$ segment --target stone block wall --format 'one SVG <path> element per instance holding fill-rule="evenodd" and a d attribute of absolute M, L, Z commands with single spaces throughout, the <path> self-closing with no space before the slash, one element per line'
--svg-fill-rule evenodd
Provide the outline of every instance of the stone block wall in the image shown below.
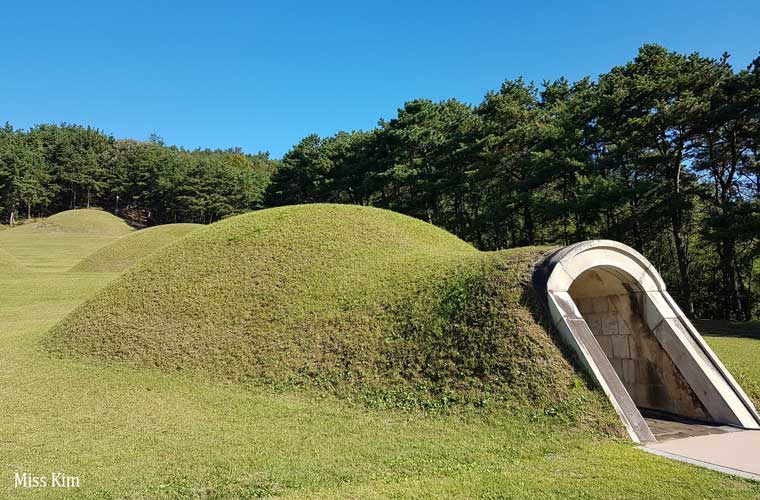
<path fill-rule="evenodd" d="M 640 294 L 630 293 L 594 297 L 578 298 L 574 299 L 578 308 L 636 405 L 641 408 L 665 412 L 705 421 L 711 421 L 710 416 L 651 331 L 642 320 L 639 312 Z"/>

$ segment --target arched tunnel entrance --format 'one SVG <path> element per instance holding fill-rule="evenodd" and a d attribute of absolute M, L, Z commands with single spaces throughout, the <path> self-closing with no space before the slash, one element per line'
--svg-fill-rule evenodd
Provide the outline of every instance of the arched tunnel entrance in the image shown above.
<path fill-rule="evenodd" d="M 586 270 L 572 282 L 569 293 L 581 314 L 636 406 L 645 415 L 670 415 L 705 422 L 715 422 L 678 369 L 642 316 L 645 305 L 643 293 L 633 278 L 620 271 L 603 267 Z"/>
<path fill-rule="evenodd" d="M 555 326 L 568 346 L 577 354 L 579 361 L 606 393 L 625 425 L 632 439 L 643 442 L 656 440 L 657 427 L 662 420 L 725 425 L 751 429 L 760 429 L 760 417 L 748 398 L 666 291 L 662 278 L 647 260 L 630 247 L 609 240 L 596 240 L 565 247 L 547 256 L 537 265 L 533 280 L 534 288 L 544 294 Z"/>

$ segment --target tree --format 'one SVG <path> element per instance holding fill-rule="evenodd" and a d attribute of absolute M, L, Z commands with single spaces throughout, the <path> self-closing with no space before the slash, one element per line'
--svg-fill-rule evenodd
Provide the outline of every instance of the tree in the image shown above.
<path fill-rule="evenodd" d="M 657 185 L 646 203 L 653 208 L 650 212 L 651 216 L 659 215 L 667 220 L 678 269 L 679 296 L 692 312 L 689 246 L 689 239 L 695 231 L 692 214 L 697 188 L 697 178 L 690 172 L 689 167 L 701 145 L 701 138 L 697 125 L 701 120 L 709 103 L 709 96 L 725 74 L 726 68 L 722 62 L 692 54 L 687 56 L 668 51 L 658 45 L 644 45 L 633 62 L 614 68 L 599 79 L 599 123 L 607 134 L 604 138 L 607 147 L 614 148 L 618 157 L 635 166 L 636 174 Z"/>
<path fill-rule="evenodd" d="M 42 155 L 30 144 L 26 135 L 7 124 L 0 131 L 0 201 L 3 205 L 4 212 L 8 214 L 7 219 L 12 226 L 15 222 L 19 206 L 24 206 L 30 219 L 33 206 L 47 203 L 55 192 L 49 185 L 50 177 L 45 169 Z"/>
<path fill-rule="evenodd" d="M 710 188 L 703 200 L 707 203 L 708 217 L 704 232 L 707 241 L 713 243 L 719 257 L 722 297 L 722 313 L 730 317 L 749 320 L 748 283 L 751 279 L 751 260 L 747 259 L 756 248 L 756 236 L 744 222 L 752 221 L 756 207 L 757 193 L 753 181 L 753 172 L 757 163 L 756 154 L 759 118 L 757 100 L 760 91 L 755 74 L 749 70 L 734 74 L 727 65 L 728 56 L 724 56 L 722 63 L 726 66 L 726 73 L 719 84 L 710 95 L 710 106 L 701 124 L 703 141 L 694 165 L 697 171 L 708 178 Z M 747 227 L 748 231 L 737 231 L 742 227 Z"/>

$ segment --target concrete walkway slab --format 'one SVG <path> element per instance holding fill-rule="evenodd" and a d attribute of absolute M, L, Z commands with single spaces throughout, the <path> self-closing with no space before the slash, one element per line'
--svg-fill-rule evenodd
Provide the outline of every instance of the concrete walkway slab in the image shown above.
<path fill-rule="evenodd" d="M 729 432 L 740 432 L 743 430 L 735 427 L 701 423 L 671 416 L 667 418 L 658 418 L 645 415 L 645 421 L 654 435 L 658 443 L 675 439 L 682 439 L 692 437 Z"/>
<path fill-rule="evenodd" d="M 670 440 L 663 442 L 648 443 L 643 449 L 656 454 L 710 468 L 716 470 L 760 481 L 760 432 L 751 430 L 707 435 Z"/>

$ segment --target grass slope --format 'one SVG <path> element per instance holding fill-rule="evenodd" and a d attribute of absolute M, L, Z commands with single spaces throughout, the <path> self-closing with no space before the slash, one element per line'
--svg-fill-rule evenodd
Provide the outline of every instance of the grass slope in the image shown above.
<path fill-rule="evenodd" d="M 541 248 L 483 254 L 447 232 L 413 218 L 375 208 L 334 205 L 309 205 L 266 210 L 231 218 L 188 235 L 185 239 L 149 257 L 75 312 L 54 329 L 47 346 L 55 351 L 98 359 L 126 361 L 167 370 L 195 369 L 234 381 L 315 386 L 382 405 L 442 407 L 457 403 L 475 405 L 519 401 L 549 408 L 567 406 L 572 393 L 585 400 L 593 399 L 546 331 L 532 316 L 527 283 Z"/>
<path fill-rule="evenodd" d="M 0 267 L 1 271 L 6 273 L 23 272 L 25 268 L 12 254 L 0 248 L 0 263 L 1 261 Z"/>
<path fill-rule="evenodd" d="M 134 264 L 158 250 L 202 226 L 198 224 L 168 224 L 148 228 L 132 233 L 99 250 L 74 267 L 71 271 L 78 272 L 122 272 L 133 266 Z"/>
<path fill-rule="evenodd" d="M 627 443 L 578 426 L 546 411 L 525 415 L 510 411 L 489 410 L 452 414 L 404 412 L 356 407 L 332 398 L 315 398 L 297 391 L 273 392 L 265 388 L 223 384 L 195 375 L 49 357 L 37 347 L 49 327 L 109 281 L 106 273 L 31 273 L 9 277 L 0 273 L 0 400 L 0 455 L 5 460 L 0 470 L 0 499 L 32 499 L 231 500 L 261 498 L 349 500 L 359 498 L 426 499 L 642 499 L 663 498 L 682 500 L 709 498 L 753 500 L 760 497 L 760 485 L 647 454 Z M 52 470 L 81 477 L 80 489 L 14 489 L 14 473 L 28 472 L 43 476 Z M 747 347 L 760 355 L 760 341 L 751 341 Z"/>
<path fill-rule="evenodd" d="M 57 272 L 67 270 L 80 261 L 82 257 L 132 232 L 132 228 L 121 219 L 107 212 L 91 209 L 65 211 L 42 220 L 7 229 L 0 232 L 0 248 L 12 254 L 26 267 L 34 271 Z"/>

